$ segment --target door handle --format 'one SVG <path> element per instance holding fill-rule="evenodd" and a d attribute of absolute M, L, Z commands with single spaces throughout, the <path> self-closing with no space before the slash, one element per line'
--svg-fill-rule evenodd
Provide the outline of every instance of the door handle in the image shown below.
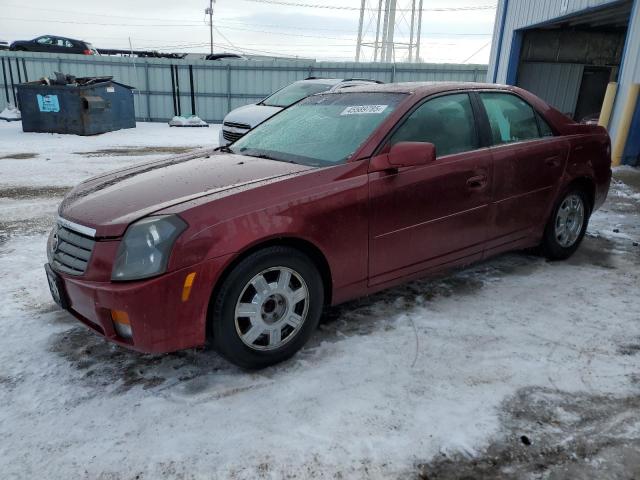
<path fill-rule="evenodd" d="M 466 183 L 468 188 L 473 189 L 479 189 L 484 187 L 487 183 L 487 176 L 485 175 L 480 175 L 469 178 Z"/>

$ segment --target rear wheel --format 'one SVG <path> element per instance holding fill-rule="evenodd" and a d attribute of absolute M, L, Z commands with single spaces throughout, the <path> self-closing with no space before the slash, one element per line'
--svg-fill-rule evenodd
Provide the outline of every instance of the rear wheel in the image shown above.
<path fill-rule="evenodd" d="M 552 260 L 560 260 L 569 258 L 578 248 L 585 235 L 591 211 L 587 195 L 580 189 L 571 189 L 564 195 L 556 206 L 550 219 L 546 226 L 543 240 L 541 245 L 543 253 Z"/>
<path fill-rule="evenodd" d="M 306 343 L 317 326 L 321 315 L 324 301 L 324 292 L 322 279 L 314 263 L 300 251 L 287 247 L 275 246 L 253 253 L 239 263 L 226 278 L 213 300 L 210 320 L 214 348 L 230 361 L 244 368 L 254 369 L 263 368 L 290 358 Z"/>

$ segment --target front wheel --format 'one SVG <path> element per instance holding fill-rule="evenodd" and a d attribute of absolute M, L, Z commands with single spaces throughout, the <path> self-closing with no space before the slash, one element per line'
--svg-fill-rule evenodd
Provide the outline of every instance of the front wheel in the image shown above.
<path fill-rule="evenodd" d="M 569 258 L 577 250 L 585 235 L 590 215 L 590 205 L 587 196 L 583 190 L 573 189 L 564 195 L 556 206 L 547 224 L 541 246 L 543 253 L 551 260 L 561 260 Z"/>
<path fill-rule="evenodd" d="M 258 251 L 243 259 L 228 275 L 213 300 L 210 318 L 213 345 L 216 350 L 233 363 L 244 368 L 253 369 L 263 368 L 290 358 L 306 343 L 317 326 L 323 309 L 324 293 L 322 278 L 313 262 L 300 251 L 287 247 L 274 246 Z"/>

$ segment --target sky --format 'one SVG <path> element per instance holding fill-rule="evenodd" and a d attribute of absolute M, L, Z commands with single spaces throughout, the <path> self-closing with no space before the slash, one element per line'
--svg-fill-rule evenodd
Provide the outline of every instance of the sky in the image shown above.
<path fill-rule="evenodd" d="M 59 35 L 86 40 L 99 48 L 129 48 L 154 50 L 188 52 L 207 52 L 209 48 L 209 27 L 204 12 L 209 0 L 112 0 L 108 1 L 38 0 L 23 2 L 15 0 L 0 0 L 0 39 L 7 41 L 32 38 L 45 34 Z M 214 51 L 219 52 L 227 51 L 339 61 L 354 61 L 361 0 L 217 0 L 214 6 Z M 437 63 L 488 63 L 497 0 L 423 0 L 421 61 Z M 397 0 L 399 8 L 396 31 L 396 42 L 408 42 L 411 0 Z M 373 41 L 375 37 L 375 16 L 379 0 L 366 0 L 367 8 L 364 20 L 365 41 Z M 397 48 L 395 59 L 399 62 L 408 60 L 407 48 Z M 364 47 L 361 60 L 372 60 L 374 50 Z"/>

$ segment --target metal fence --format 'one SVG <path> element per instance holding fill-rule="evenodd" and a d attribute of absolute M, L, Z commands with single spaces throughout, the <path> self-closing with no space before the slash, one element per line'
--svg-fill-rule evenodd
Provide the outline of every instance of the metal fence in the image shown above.
<path fill-rule="evenodd" d="M 365 78 L 391 82 L 416 81 L 459 81 L 482 82 L 486 79 L 487 65 L 423 64 L 398 63 L 394 64 L 298 61 L 294 60 L 239 61 L 222 62 L 118 57 L 105 57 L 1 51 L 0 56 L 2 74 L 0 78 L 0 101 L 15 102 L 15 85 L 25 81 L 36 80 L 44 76 L 53 76 L 53 72 L 61 72 L 79 77 L 96 76 L 113 76 L 115 81 L 135 87 L 136 118 L 140 121 L 166 121 L 178 114 L 196 114 L 208 122 L 220 122 L 229 111 L 240 106 L 259 101 L 272 92 L 294 81 L 310 77 Z"/>

